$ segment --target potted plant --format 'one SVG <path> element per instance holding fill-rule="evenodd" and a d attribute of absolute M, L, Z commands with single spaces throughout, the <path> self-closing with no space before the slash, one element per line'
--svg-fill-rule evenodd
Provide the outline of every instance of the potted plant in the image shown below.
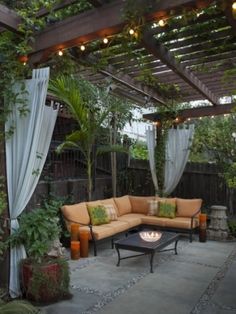
<path fill-rule="evenodd" d="M 59 225 L 59 220 L 56 215 L 53 207 L 48 206 L 47 208 L 39 208 L 35 209 L 30 212 L 22 214 L 19 220 L 19 229 L 9 237 L 8 243 L 13 246 L 24 244 L 28 257 L 21 261 L 21 270 L 22 288 L 24 296 L 28 299 L 42 303 L 50 303 L 70 296 L 69 291 L 69 272 L 68 263 L 64 258 L 59 256 L 55 257 L 50 256 L 47 254 L 52 246 L 53 242 L 58 239 L 61 229 Z"/>

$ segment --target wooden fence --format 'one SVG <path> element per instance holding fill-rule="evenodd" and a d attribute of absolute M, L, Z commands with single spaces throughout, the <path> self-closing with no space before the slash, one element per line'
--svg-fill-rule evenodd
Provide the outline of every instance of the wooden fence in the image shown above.
<path fill-rule="evenodd" d="M 231 214 L 236 214 L 236 191 L 229 190 L 226 185 L 222 175 L 221 170 L 217 165 L 208 163 L 188 163 L 181 179 L 174 191 L 172 192 L 172 196 L 183 198 L 203 198 L 203 206 L 204 206 L 207 212 L 210 206 L 215 205 L 223 205 L 232 210 Z M 151 176 L 149 169 L 148 162 L 144 161 L 135 161 L 134 159 L 129 167 L 127 177 L 129 184 L 126 188 L 132 194 L 152 195 L 154 192 Z M 123 189 L 122 193 L 126 192 Z M 231 200 L 232 200 L 232 204 L 230 205 Z"/>

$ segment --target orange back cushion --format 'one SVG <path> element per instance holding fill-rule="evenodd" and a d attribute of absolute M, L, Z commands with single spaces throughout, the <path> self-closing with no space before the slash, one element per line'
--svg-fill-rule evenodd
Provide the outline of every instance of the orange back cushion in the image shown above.
<path fill-rule="evenodd" d="M 75 222 L 85 224 L 89 224 L 90 222 L 90 218 L 87 209 L 86 203 L 84 202 L 76 204 L 72 205 L 64 205 L 61 209 L 62 212 L 66 219 L 73 221 L 71 223 Z M 70 225 L 70 221 L 68 224 L 67 222 L 67 227 L 69 230 Z"/>
<path fill-rule="evenodd" d="M 149 207 L 149 202 L 147 201 L 154 200 L 154 196 L 129 196 L 130 201 L 132 208 L 132 212 L 137 213 L 139 213 L 147 215 Z"/>
<path fill-rule="evenodd" d="M 191 217 L 195 212 L 201 208 L 202 203 L 202 199 L 184 199 L 178 198 L 176 199 L 177 207 L 177 211 L 176 216 L 183 217 Z"/>
<path fill-rule="evenodd" d="M 114 198 L 114 200 L 116 204 L 118 211 L 118 216 L 120 216 L 126 214 L 131 213 L 132 207 L 130 202 L 129 197 L 130 196 L 126 195 L 125 196 Z"/>

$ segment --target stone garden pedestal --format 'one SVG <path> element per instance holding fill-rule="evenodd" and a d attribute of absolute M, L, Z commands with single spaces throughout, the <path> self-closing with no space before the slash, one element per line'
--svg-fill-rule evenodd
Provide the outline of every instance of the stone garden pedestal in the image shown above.
<path fill-rule="evenodd" d="M 227 221 L 227 217 L 226 213 L 227 207 L 223 206 L 216 205 L 212 206 L 211 205 L 210 222 L 207 232 L 207 237 L 208 239 L 217 240 L 224 240 L 228 238 L 228 233 L 229 231 Z"/>

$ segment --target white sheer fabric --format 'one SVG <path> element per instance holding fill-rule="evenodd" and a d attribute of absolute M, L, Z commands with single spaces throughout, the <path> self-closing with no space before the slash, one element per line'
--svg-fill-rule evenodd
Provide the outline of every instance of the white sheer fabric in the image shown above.
<path fill-rule="evenodd" d="M 149 161 L 152 178 L 156 194 L 158 194 L 158 184 L 156 171 L 155 160 L 155 147 L 156 143 L 155 136 L 155 129 L 153 128 L 148 127 L 148 128 L 146 131 L 146 136 L 148 151 Z"/>
<path fill-rule="evenodd" d="M 189 126 L 184 126 L 181 128 L 177 127 L 176 129 L 173 128 L 168 131 L 168 138 L 166 148 L 165 168 L 164 193 L 168 195 L 174 190 L 178 183 L 183 173 L 185 167 L 188 160 L 189 155 L 194 133 L 194 124 Z"/>
<path fill-rule="evenodd" d="M 181 128 L 177 127 L 169 130 L 168 133 L 168 137 L 166 147 L 164 184 L 164 193 L 168 195 L 172 192 L 178 183 L 182 175 L 188 159 L 194 133 L 194 124 L 189 126 L 184 126 Z M 150 127 L 146 130 L 147 148 L 148 146 L 149 161 L 152 178 L 156 193 L 158 193 L 158 184 L 156 171 L 155 164 L 155 154 L 154 154 L 156 142 L 155 139 L 155 129 L 150 129 Z"/>
<path fill-rule="evenodd" d="M 10 138 L 6 140 L 6 157 L 7 179 L 8 190 L 9 208 L 11 223 L 11 234 L 19 227 L 17 217 L 23 212 L 33 193 L 38 182 L 48 151 L 57 115 L 57 111 L 50 107 L 45 106 L 49 76 L 49 68 L 48 68 L 33 71 L 33 79 L 25 81 L 27 94 L 25 95 L 26 103 L 29 111 L 25 116 L 21 117 L 18 108 L 18 104 L 14 104 L 11 112 L 5 126 L 6 132 L 14 125 L 14 133 Z M 19 278 L 19 261 L 27 256 L 23 246 L 15 248 L 11 248 L 10 261 L 10 278 L 9 291 L 12 298 L 17 297 L 21 294 Z M 15 84 L 14 90 L 17 94 L 20 88 L 20 84 Z"/>

